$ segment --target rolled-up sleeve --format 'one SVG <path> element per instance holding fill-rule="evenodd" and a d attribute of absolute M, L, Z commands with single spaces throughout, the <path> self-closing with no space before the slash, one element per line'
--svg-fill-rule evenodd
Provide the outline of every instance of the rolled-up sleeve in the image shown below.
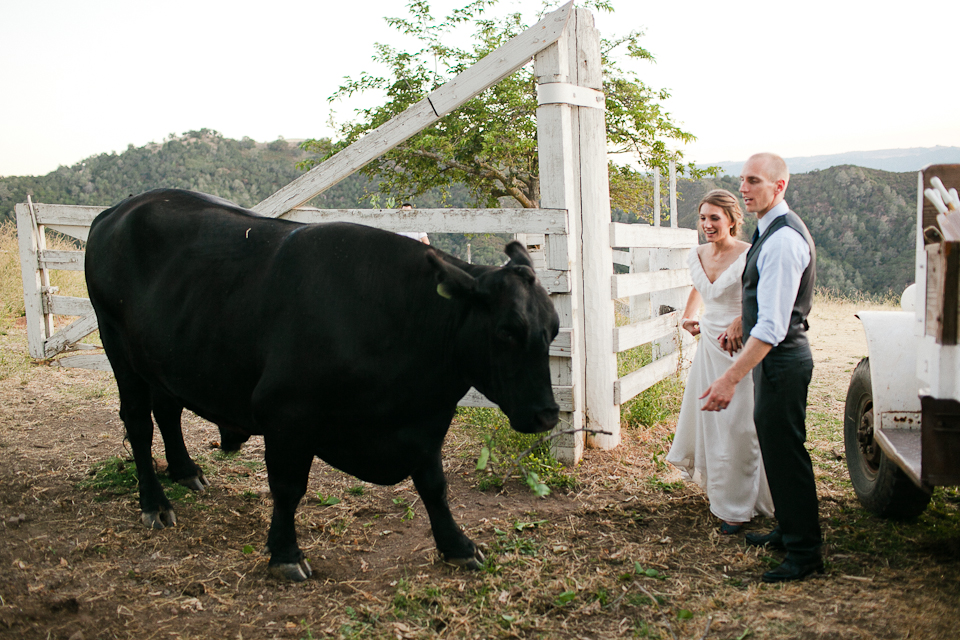
<path fill-rule="evenodd" d="M 758 320 L 749 335 L 776 347 L 786 337 L 793 308 L 795 304 L 802 274 L 810 262 L 810 248 L 800 233 L 789 227 L 783 227 L 774 233 L 763 243 L 758 258 L 759 281 L 757 287 L 758 309 Z"/>

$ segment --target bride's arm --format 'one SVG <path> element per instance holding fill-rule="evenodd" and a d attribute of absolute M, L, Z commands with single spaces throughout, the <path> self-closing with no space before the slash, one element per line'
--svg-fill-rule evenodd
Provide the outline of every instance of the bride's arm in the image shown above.
<path fill-rule="evenodd" d="M 694 336 L 698 335 L 700 332 L 698 316 L 702 301 L 702 297 L 699 293 L 696 288 L 692 288 L 688 298 L 687 303 L 681 319 L 680 326 Z"/>

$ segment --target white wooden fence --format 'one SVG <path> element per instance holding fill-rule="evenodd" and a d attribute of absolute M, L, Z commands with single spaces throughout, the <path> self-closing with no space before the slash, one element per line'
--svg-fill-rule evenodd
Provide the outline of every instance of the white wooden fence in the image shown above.
<path fill-rule="evenodd" d="M 683 268 L 660 268 L 661 256 L 696 245 L 695 231 L 611 223 L 599 37 L 589 11 L 574 8 L 571 2 L 550 14 L 405 111 L 254 207 L 259 214 L 305 222 L 348 220 L 396 231 L 425 231 L 429 233 L 514 233 L 536 247 L 537 272 L 561 316 L 561 331 L 550 352 L 552 379 L 561 412 L 560 430 L 587 428 L 610 433 L 592 438 L 592 445 L 610 449 L 620 442 L 620 404 L 679 368 L 676 356 L 662 358 L 618 381 L 616 353 L 652 341 L 668 342 L 676 330 L 677 313 L 648 314 L 629 326 L 615 327 L 614 301 L 618 298 L 647 296 L 656 302 L 659 292 L 689 286 L 689 276 Z M 528 63 L 533 58 L 538 84 L 538 138 L 541 184 L 541 209 L 430 209 L 400 212 L 389 210 L 320 210 L 300 207 L 306 202 Z M 80 340 L 97 328 L 89 300 L 62 296 L 49 285 L 49 269 L 83 270 L 81 251 L 47 251 L 44 227 L 84 240 L 91 221 L 104 208 L 28 203 L 16 205 L 30 356 L 65 366 L 110 370 L 104 355 Z M 582 431 L 555 439 L 554 454 L 567 465 L 578 462 L 586 442 Z M 615 276 L 613 247 L 628 247 L 647 258 L 646 269 Z M 489 402 L 473 391 L 460 404 L 488 407 Z M 55 332 L 55 315 L 80 317 L 64 328 Z"/>

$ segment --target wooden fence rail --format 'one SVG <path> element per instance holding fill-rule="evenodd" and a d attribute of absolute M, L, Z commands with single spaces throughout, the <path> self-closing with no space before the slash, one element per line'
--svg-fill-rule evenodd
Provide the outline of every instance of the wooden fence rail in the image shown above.
<path fill-rule="evenodd" d="M 52 251 L 45 248 L 45 229 L 50 228 L 80 240 L 86 240 L 92 220 L 107 207 L 79 207 L 68 205 L 21 203 L 16 206 L 25 300 L 27 308 L 28 342 L 31 356 L 40 360 L 51 360 L 53 365 L 110 371 L 109 362 L 96 345 L 80 342 L 98 328 L 90 299 L 58 295 L 49 285 L 48 270 L 83 270 L 84 251 Z M 323 210 L 311 208 L 298 208 L 287 212 L 283 218 L 305 223 L 340 221 L 353 221 L 394 231 L 424 230 L 430 233 L 507 233 L 514 229 L 544 237 L 565 237 L 567 225 L 567 211 L 559 209 L 524 210 L 516 209 L 426 209 L 410 211 L 361 209 L 351 210 Z M 554 379 L 567 380 L 573 351 L 572 327 L 564 327 L 550 347 L 551 365 L 557 370 Z M 570 275 L 565 270 L 541 268 L 536 271 L 548 292 L 554 295 L 570 294 Z M 572 381 L 568 384 L 555 384 L 554 392 L 562 411 L 573 413 L 576 409 Z M 492 407 L 497 406 L 473 389 L 461 401 L 461 406 Z M 54 316 L 79 316 L 77 320 L 55 332 Z M 73 355 L 75 351 L 87 351 L 83 354 Z"/>

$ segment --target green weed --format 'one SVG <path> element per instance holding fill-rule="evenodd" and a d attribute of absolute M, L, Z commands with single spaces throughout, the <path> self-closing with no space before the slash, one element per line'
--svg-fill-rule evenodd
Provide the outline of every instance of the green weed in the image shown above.
<path fill-rule="evenodd" d="M 548 443 L 542 443 L 538 446 L 534 446 L 543 437 L 537 434 L 521 434 L 510 428 L 508 419 L 500 410 L 485 408 L 459 408 L 458 413 L 458 422 L 468 425 L 476 432 L 481 444 L 475 469 L 480 475 L 477 486 L 482 490 L 502 486 L 502 477 L 519 468 L 526 483 L 534 493 L 541 496 L 548 494 L 551 488 L 572 488 L 576 481 L 565 472 L 565 467 L 551 455 Z"/>
<path fill-rule="evenodd" d="M 88 474 L 89 478 L 78 483 L 77 487 L 81 489 L 90 489 L 102 492 L 101 499 L 106 500 L 112 497 L 134 494 L 138 488 L 138 482 L 136 472 L 136 467 L 132 460 L 124 460 L 115 456 L 101 462 L 94 464 Z M 193 501 L 194 499 L 189 489 L 173 481 L 165 474 L 158 476 L 167 498 L 173 501 Z"/>

